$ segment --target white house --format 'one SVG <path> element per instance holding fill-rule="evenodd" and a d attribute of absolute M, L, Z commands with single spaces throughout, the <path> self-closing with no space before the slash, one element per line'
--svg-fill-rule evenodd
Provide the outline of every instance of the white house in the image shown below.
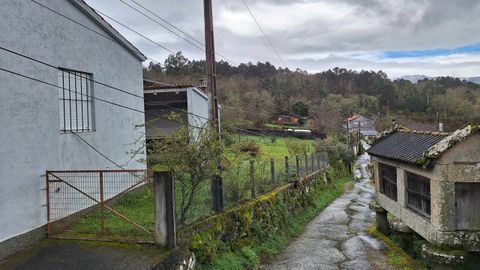
<path fill-rule="evenodd" d="M 0 50 L 0 247 L 0 260 L 45 236 L 47 219 L 45 174 L 47 170 L 85 170 L 118 169 L 108 158 L 127 169 L 145 169 L 146 165 L 138 162 L 125 153 L 138 146 L 132 145 L 145 131 L 134 126 L 145 123 L 144 110 L 142 72 L 142 63 L 146 57 L 81 0 L 16 0 L 12 1 L 0 1 Z M 38 60 L 27 59 L 22 55 Z M 104 157 L 93 149 L 100 151 Z"/>
<path fill-rule="evenodd" d="M 183 118 L 183 122 L 194 129 L 206 128 L 208 121 L 208 97 L 202 90 L 192 85 L 167 85 L 154 81 L 144 80 L 145 107 L 146 113 L 146 126 L 147 138 L 153 139 L 168 135 L 177 130 L 181 124 L 179 121 L 172 121 L 168 119 L 168 115 L 173 111 Z"/>

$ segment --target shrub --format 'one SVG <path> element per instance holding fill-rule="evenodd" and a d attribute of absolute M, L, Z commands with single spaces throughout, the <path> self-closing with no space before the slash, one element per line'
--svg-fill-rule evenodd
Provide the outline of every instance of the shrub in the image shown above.
<path fill-rule="evenodd" d="M 348 165 L 353 162 L 355 158 L 353 152 L 346 143 L 342 142 L 338 136 L 329 136 L 323 140 L 317 140 L 315 144 L 315 150 L 322 152 L 327 152 L 329 157 L 330 164 L 336 164 L 340 159 L 344 165 Z"/>
<path fill-rule="evenodd" d="M 250 156 L 255 157 L 259 155 L 260 153 L 260 147 L 254 140 L 246 139 L 247 140 L 243 140 L 238 143 L 237 143 L 236 147 L 238 151 L 249 154 Z"/>
<path fill-rule="evenodd" d="M 290 138 L 286 138 L 285 140 L 285 144 L 288 150 L 290 156 L 293 156 L 307 153 L 309 150 L 309 145 L 306 143 L 298 139 Z"/>

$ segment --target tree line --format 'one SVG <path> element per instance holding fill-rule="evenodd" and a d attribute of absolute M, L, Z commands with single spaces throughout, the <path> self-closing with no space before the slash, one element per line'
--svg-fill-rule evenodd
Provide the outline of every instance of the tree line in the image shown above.
<path fill-rule="evenodd" d="M 356 71 L 338 67 L 314 74 L 298 69 L 278 68 L 268 62 L 244 63 L 235 66 L 225 61 L 217 61 L 217 90 L 221 104 L 226 105 L 222 111 L 222 119 L 236 125 L 247 126 L 262 126 L 283 114 L 303 116 L 309 117 L 308 125 L 313 128 L 335 133 L 341 130 L 344 118 L 354 114 L 364 114 L 371 117 L 385 119 L 395 117 L 430 123 L 441 121 L 453 129 L 468 122 L 480 121 L 480 85 L 451 77 L 441 77 L 433 79 L 424 79 L 416 83 L 401 79 L 392 80 L 382 71 L 374 71 L 368 70 Z M 163 64 L 151 63 L 144 71 L 144 77 L 174 84 L 197 84 L 205 75 L 205 60 L 190 60 L 180 52 L 169 55 Z"/>

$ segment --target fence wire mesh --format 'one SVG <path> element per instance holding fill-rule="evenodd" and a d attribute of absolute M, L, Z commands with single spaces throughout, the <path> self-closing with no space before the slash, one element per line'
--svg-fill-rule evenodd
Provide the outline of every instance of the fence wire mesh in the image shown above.
<path fill-rule="evenodd" d="M 153 195 L 151 181 L 148 181 L 144 170 L 128 170 L 110 171 L 104 170 L 102 171 L 47 171 L 46 176 L 47 185 L 48 231 L 50 238 L 60 238 L 98 240 L 153 241 L 154 216 Z"/>
<path fill-rule="evenodd" d="M 236 166 L 230 167 L 222 173 L 224 204 L 226 208 L 231 207 L 241 202 L 258 196 L 301 177 L 308 175 L 328 166 L 328 157 L 326 153 L 320 152 L 306 154 L 290 157 L 266 159 L 258 159 L 244 160 L 240 162 Z M 199 186 L 193 199 L 190 208 L 185 211 L 185 195 L 189 193 L 181 189 L 189 189 L 178 179 L 185 179 L 189 177 L 184 175 L 179 176 L 177 172 L 176 179 L 176 213 L 177 223 L 181 225 L 187 224 L 201 217 L 212 213 L 211 186 L 211 180 L 203 181 L 200 187 Z"/>

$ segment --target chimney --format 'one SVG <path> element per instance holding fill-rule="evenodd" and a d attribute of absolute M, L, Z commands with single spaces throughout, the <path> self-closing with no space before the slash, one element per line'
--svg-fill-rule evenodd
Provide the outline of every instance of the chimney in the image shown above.
<path fill-rule="evenodd" d="M 438 123 L 438 128 L 440 132 L 443 132 L 444 130 L 443 123 L 441 122 Z"/>
<path fill-rule="evenodd" d="M 207 85 L 207 81 L 206 78 L 203 78 L 199 80 L 199 85 L 198 87 L 204 92 L 206 92 Z"/>

